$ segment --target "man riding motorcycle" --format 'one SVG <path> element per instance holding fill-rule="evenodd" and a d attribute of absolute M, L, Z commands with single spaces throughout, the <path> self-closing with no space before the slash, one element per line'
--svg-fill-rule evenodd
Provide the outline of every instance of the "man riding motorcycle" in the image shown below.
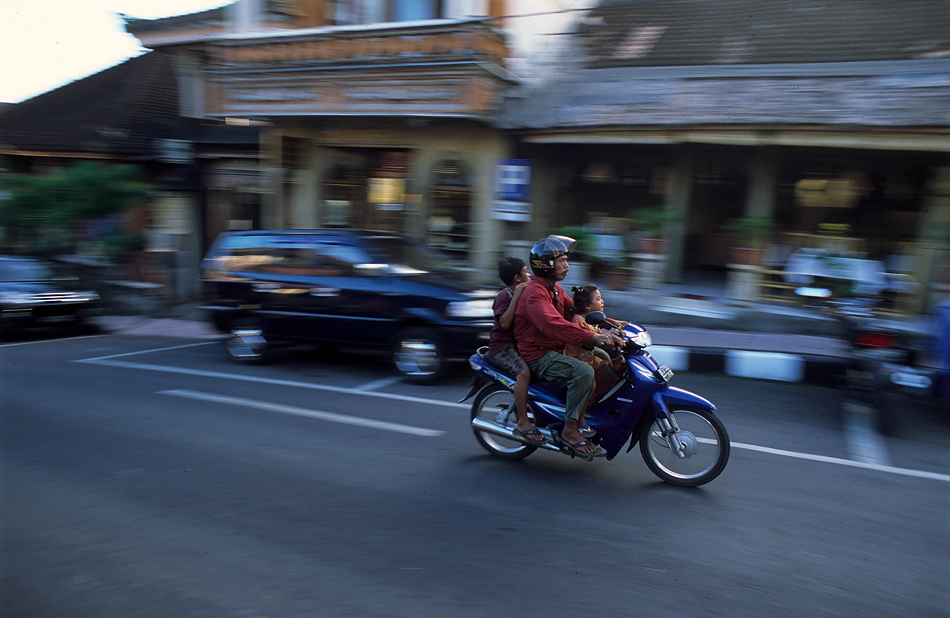
<path fill-rule="evenodd" d="M 562 354 L 566 344 L 579 344 L 587 348 L 597 345 L 620 346 L 623 341 L 615 334 L 594 332 L 582 328 L 572 322 L 573 301 L 560 285 L 568 273 L 570 259 L 577 242 L 568 237 L 552 235 L 536 243 L 531 249 L 529 264 L 533 274 L 523 292 L 515 314 L 514 333 L 519 352 L 528 364 L 533 374 L 543 381 L 557 382 L 566 385 L 565 422 L 561 435 L 562 440 L 576 453 L 588 456 L 598 454 L 600 449 L 584 437 L 579 428 L 579 422 L 594 386 L 594 372 L 589 364 Z"/>

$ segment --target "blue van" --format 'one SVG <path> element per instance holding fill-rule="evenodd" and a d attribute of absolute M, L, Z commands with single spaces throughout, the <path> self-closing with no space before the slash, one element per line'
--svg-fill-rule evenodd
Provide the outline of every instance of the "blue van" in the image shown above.
<path fill-rule="evenodd" d="M 361 230 L 284 230 L 222 233 L 216 240 L 202 263 L 200 290 L 210 322 L 230 336 L 226 338 L 228 352 L 239 361 L 262 362 L 276 343 L 304 342 L 389 351 L 398 370 L 413 382 L 434 382 L 445 373 L 447 362 L 466 358 L 489 339 L 494 291 L 468 289 L 465 273 L 448 265 L 444 257 L 411 238 L 391 233 Z"/>

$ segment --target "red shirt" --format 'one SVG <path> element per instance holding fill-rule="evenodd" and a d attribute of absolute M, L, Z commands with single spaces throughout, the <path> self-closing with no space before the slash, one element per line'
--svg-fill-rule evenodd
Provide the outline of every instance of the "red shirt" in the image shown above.
<path fill-rule="evenodd" d="M 503 328 L 500 323 L 501 316 L 507 311 L 513 298 L 513 293 L 508 287 L 504 287 L 496 296 L 494 300 L 493 307 L 494 323 L 490 331 L 489 354 L 496 357 L 506 346 L 514 344 L 513 328 Z"/>
<path fill-rule="evenodd" d="M 585 347 L 591 347 L 597 334 L 572 322 L 573 300 L 566 293 L 559 283 L 532 275 L 519 300 L 514 321 L 514 333 L 520 355 L 528 362 L 532 362 L 552 351 L 563 353 L 566 344 L 579 344 Z M 556 308 L 554 302 L 555 295 L 553 289 L 557 291 L 558 300 Z"/>

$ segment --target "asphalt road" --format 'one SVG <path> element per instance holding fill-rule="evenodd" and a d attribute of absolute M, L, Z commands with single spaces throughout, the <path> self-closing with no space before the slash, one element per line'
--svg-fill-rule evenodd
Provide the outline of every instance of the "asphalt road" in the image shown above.
<path fill-rule="evenodd" d="M 468 387 L 463 371 L 441 386 L 423 387 L 398 382 L 388 367 L 374 359 L 292 352 L 268 366 L 240 366 L 228 360 L 216 342 L 156 337 L 98 336 L 82 338 L 22 341 L 0 347 L 2 516 L 2 582 L 0 614 L 11 617 L 114 616 L 262 617 L 321 616 L 821 616 L 950 616 L 950 421 L 929 409 L 908 406 L 901 436 L 871 439 L 842 420 L 838 393 L 828 389 L 700 375 L 678 375 L 673 381 L 716 402 L 733 442 L 732 459 L 720 478 L 701 488 L 685 489 L 663 484 L 650 473 L 635 450 L 609 461 L 587 463 L 540 451 L 520 462 L 497 461 L 479 448 L 468 426 L 467 406 L 455 404 Z"/>

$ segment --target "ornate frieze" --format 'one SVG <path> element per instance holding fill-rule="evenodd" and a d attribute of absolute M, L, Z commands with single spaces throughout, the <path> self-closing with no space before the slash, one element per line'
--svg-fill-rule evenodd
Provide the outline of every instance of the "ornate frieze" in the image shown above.
<path fill-rule="evenodd" d="M 502 67 L 505 48 L 502 36 L 483 22 L 469 22 L 435 26 L 375 29 L 369 32 L 348 30 L 317 30 L 289 37 L 274 36 L 209 43 L 204 75 L 207 84 L 206 113 L 211 116 L 264 117 L 286 115 L 427 115 L 449 117 L 481 117 L 496 109 L 500 92 L 511 83 Z"/>
<path fill-rule="evenodd" d="M 483 31 L 464 30 L 451 32 L 396 32 L 359 36 L 348 33 L 317 34 L 284 40 L 271 38 L 238 43 L 230 42 L 212 48 L 212 64 L 222 68 L 236 68 L 240 65 L 309 64 L 376 61 L 397 61 L 401 63 L 407 60 L 449 56 L 466 57 L 474 56 L 500 63 L 507 54 L 504 41 L 499 34 L 487 29 Z"/>
<path fill-rule="evenodd" d="M 310 79 L 303 76 L 278 85 L 271 83 L 245 80 L 237 81 L 221 75 L 214 80 L 210 91 L 215 95 L 208 98 L 208 115 L 226 117 L 234 116 L 255 117 L 278 115 L 347 115 L 351 114 L 396 115 L 402 114 L 465 117 L 477 116 L 488 112 L 496 103 L 497 88 L 490 80 L 473 76 L 458 76 L 451 78 L 414 75 L 407 75 L 398 80 L 389 75 L 377 81 L 366 76 L 356 79 Z"/>

